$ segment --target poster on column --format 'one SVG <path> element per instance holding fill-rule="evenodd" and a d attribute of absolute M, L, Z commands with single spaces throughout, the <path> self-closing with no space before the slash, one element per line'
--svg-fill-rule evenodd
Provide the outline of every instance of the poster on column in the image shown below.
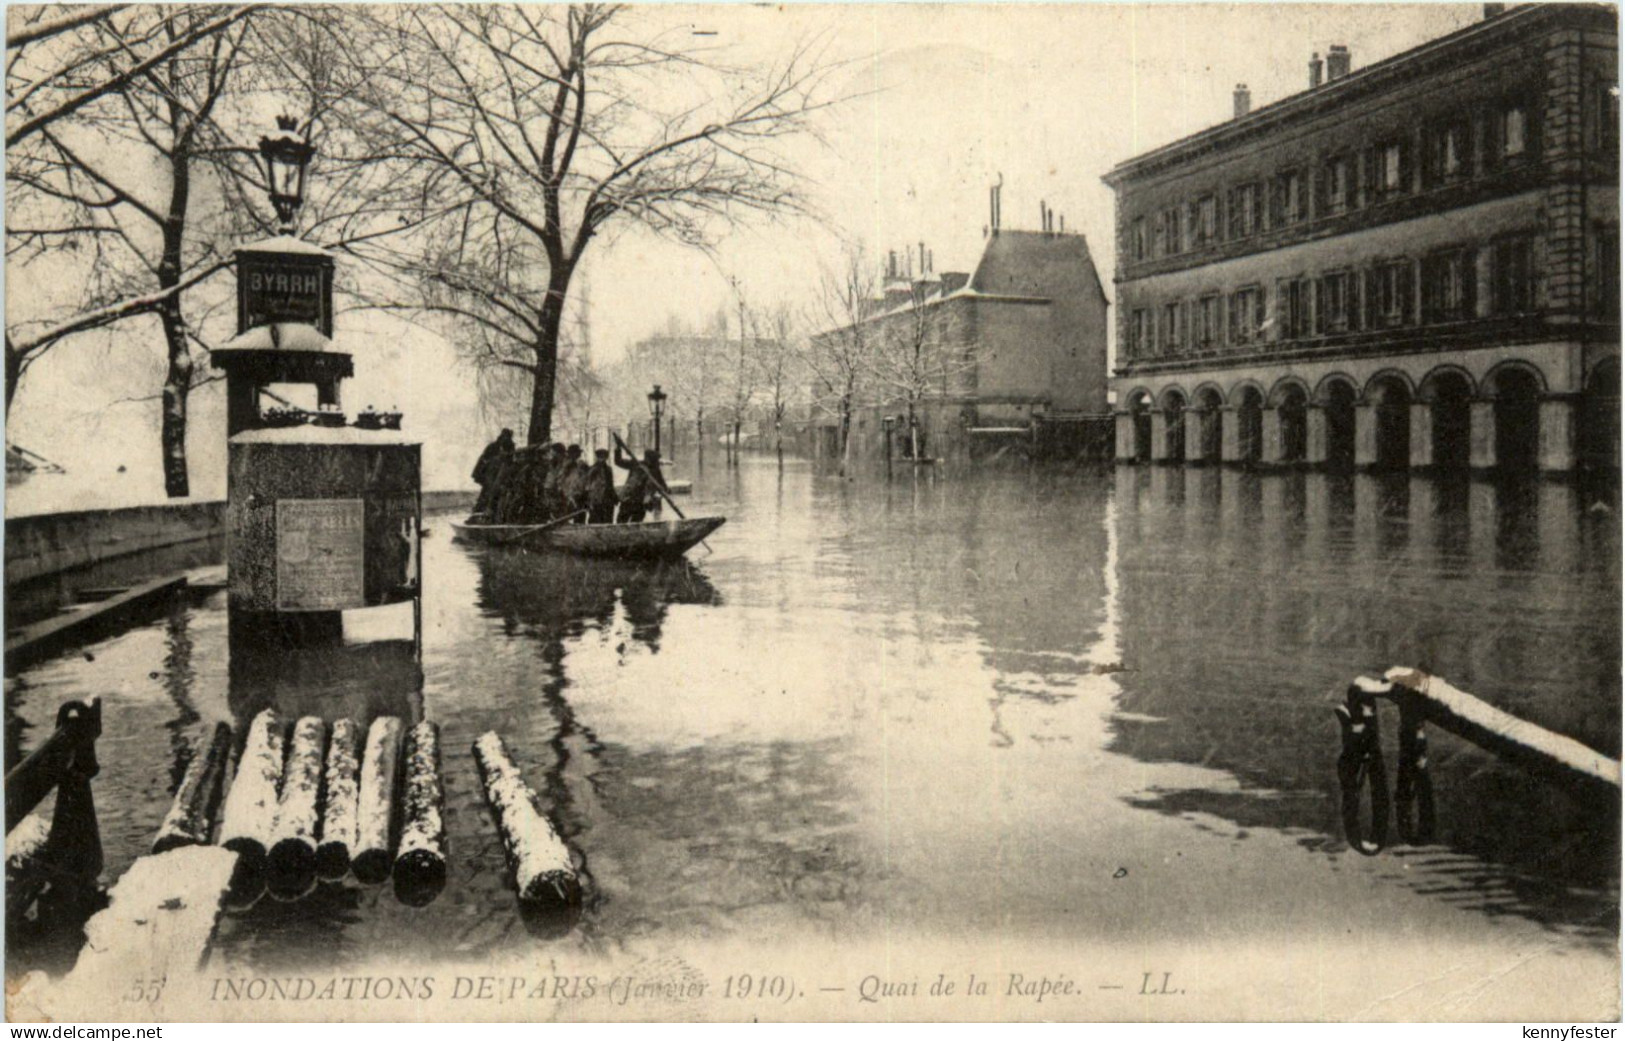
<path fill-rule="evenodd" d="M 364 605 L 364 505 L 362 499 L 281 499 L 276 503 L 277 571 L 277 607 L 284 611 L 325 611 L 355 608 Z"/>

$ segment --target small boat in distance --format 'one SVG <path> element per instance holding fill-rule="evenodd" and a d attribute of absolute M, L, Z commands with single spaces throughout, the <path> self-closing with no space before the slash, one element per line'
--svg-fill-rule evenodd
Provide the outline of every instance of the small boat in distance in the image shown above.
<path fill-rule="evenodd" d="M 452 522 L 455 537 L 461 541 L 555 551 L 590 557 L 622 559 L 673 559 L 681 556 L 726 522 L 724 517 L 701 517 L 618 524 L 503 525 L 482 523 L 476 516 L 466 520 Z"/>

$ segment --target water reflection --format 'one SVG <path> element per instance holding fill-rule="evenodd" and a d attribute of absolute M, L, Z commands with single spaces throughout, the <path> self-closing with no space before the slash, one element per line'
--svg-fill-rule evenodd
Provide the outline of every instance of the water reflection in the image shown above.
<path fill-rule="evenodd" d="M 96 646 L 96 662 L 60 658 L 8 683 L 8 756 L 30 746 L 64 694 L 110 690 L 102 788 L 110 873 L 122 870 L 152 835 L 179 771 L 174 736 L 198 719 L 245 719 L 268 704 L 288 714 L 431 717 L 441 723 L 452 878 L 430 907 L 406 909 L 381 890 L 329 887 L 301 905 L 265 905 L 222 928 L 222 955 L 242 965 L 342 966 L 377 950 L 465 957 L 662 943 L 673 951 L 696 936 L 772 941 L 801 930 L 866 940 L 891 930 L 1138 937 L 1200 929 L 1241 932 L 1272 914 L 1311 929 L 1383 923 L 1399 886 L 1476 915 L 1575 923 L 1613 915 L 1618 820 L 1581 820 L 1567 800 L 1442 734 L 1433 738 L 1442 844 L 1401 850 L 1366 869 L 1342 861 L 1333 769 L 1338 739 L 1327 707 L 1353 675 L 1406 663 L 1432 669 L 1509 710 L 1614 753 L 1620 740 L 1618 491 L 1558 483 L 1146 468 L 1016 468 L 845 479 L 749 458 L 696 475 L 695 511 L 728 514 L 714 553 L 672 565 L 623 566 L 499 548 L 427 540 L 422 672 L 405 644 L 384 642 L 296 654 L 228 646 L 218 602 Z M 468 747 L 486 729 L 500 732 L 590 881 L 582 920 L 573 924 L 520 921 Z M 1385 880 L 1343 900 L 1353 870 Z M 1125 898 L 1119 868 L 1155 899 Z"/>
<path fill-rule="evenodd" d="M 1118 477 L 1125 529 L 1136 534 L 1122 556 L 1126 643 L 1123 709 L 1158 721 L 1120 723 L 1116 747 L 1139 758 L 1219 765 L 1259 790 L 1258 797 L 1200 791 L 1170 792 L 1143 802 L 1176 813 L 1200 807 L 1250 826 L 1309 827 L 1335 841 L 1339 829 L 1330 804 L 1328 697 L 1355 675 L 1407 663 L 1430 669 L 1520 715 L 1617 755 L 1620 720 L 1618 542 L 1590 524 L 1588 556 L 1579 553 L 1585 518 L 1576 486 L 1548 480 L 1489 482 L 1424 477 L 1202 474 L 1195 511 L 1154 490 L 1161 477 L 1123 470 Z M 1442 842 L 1548 876 L 1585 884 L 1604 884 L 1617 873 L 1618 820 L 1592 820 L 1567 797 L 1508 769 L 1475 748 L 1442 735 L 1434 741 Z M 1228 529 L 1223 501 L 1250 498 L 1275 484 L 1267 498 L 1302 501 L 1302 509 L 1241 510 L 1239 530 Z M 1194 527 L 1185 522 L 1191 513 L 1215 520 Z M 1153 495 L 1137 493 L 1149 479 Z"/>

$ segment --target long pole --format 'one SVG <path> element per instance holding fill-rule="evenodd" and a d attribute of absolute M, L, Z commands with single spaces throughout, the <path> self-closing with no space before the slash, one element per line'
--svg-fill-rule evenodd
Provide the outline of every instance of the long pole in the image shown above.
<path fill-rule="evenodd" d="M 632 454 L 617 433 L 615 437 L 617 443 L 639 469 L 643 472 L 657 492 L 668 502 L 681 520 L 687 518 L 663 486 L 663 482 L 657 480 L 636 456 Z"/>
<path fill-rule="evenodd" d="M 637 457 L 632 454 L 616 434 L 617 443 L 633 461 L 649 480 L 651 484 L 662 497 L 669 504 L 680 519 L 687 519 L 677 504 L 663 486 L 663 482 L 656 480 L 653 476 Z M 701 542 L 708 552 L 714 552 L 707 542 L 703 538 Z"/>

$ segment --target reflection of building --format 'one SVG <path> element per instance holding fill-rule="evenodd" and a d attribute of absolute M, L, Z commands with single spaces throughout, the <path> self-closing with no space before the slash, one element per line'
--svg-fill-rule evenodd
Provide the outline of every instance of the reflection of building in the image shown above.
<path fill-rule="evenodd" d="M 1049 425 L 1064 424 L 1078 435 L 1092 423 L 1103 432 L 1109 411 L 1106 396 L 1107 301 L 1084 236 L 1051 230 L 1033 232 L 1000 229 L 995 223 L 974 273 L 932 272 L 910 278 L 893 261 L 882 291 L 857 325 L 820 333 L 819 339 L 862 337 L 866 376 L 857 390 L 861 405 L 853 411 L 853 455 L 872 455 L 883 452 L 881 416 L 898 414 L 897 440 L 901 450 L 907 443 L 910 412 L 924 437 L 924 453 L 943 457 L 967 448 L 979 436 L 1028 438 Z M 827 407 L 812 411 L 815 450 L 828 457 L 839 453 L 839 408 Z M 813 398 L 828 401 L 833 388 L 813 386 Z"/>
<path fill-rule="evenodd" d="M 1310 62 L 1310 89 L 1253 112 L 1245 86 L 1237 87 L 1235 119 L 1119 164 L 1105 179 L 1117 192 L 1118 370 L 1117 452 L 1119 459 L 1460 467 L 1618 465 L 1619 302 L 1617 33 L 1611 8 L 1485 5 L 1486 20 L 1361 70 L 1353 70 L 1346 47 Z"/>

